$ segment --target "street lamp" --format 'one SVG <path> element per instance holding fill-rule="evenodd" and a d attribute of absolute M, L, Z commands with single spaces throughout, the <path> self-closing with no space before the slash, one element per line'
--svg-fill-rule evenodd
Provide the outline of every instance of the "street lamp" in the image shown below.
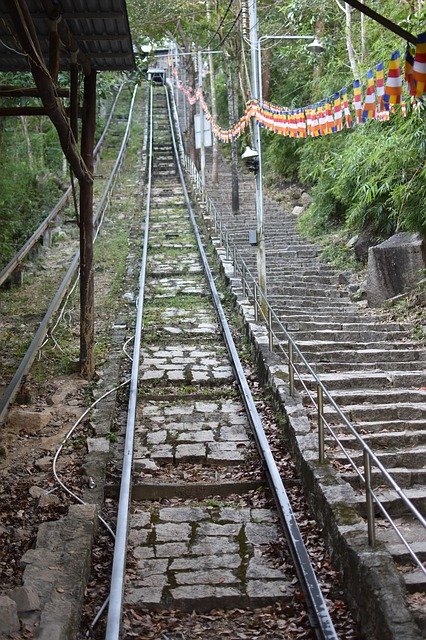
<path fill-rule="evenodd" d="M 257 269 L 259 286 L 261 294 L 260 304 L 264 317 L 267 317 L 266 261 L 264 227 L 262 166 L 260 132 L 260 123 L 256 121 L 253 128 L 253 147 L 258 159 L 258 168 L 256 174 L 256 211 L 257 229 L 256 233 L 257 243 Z M 261 55 L 261 46 L 262 42 L 269 39 L 278 40 L 312 40 L 315 36 L 295 36 L 291 35 L 275 36 L 263 36 L 258 39 L 258 25 L 256 0 L 249 0 L 249 19 L 251 59 L 252 93 L 254 99 L 261 102 L 262 98 Z M 316 37 L 310 46 L 312 50 L 318 52 L 324 50 Z"/>

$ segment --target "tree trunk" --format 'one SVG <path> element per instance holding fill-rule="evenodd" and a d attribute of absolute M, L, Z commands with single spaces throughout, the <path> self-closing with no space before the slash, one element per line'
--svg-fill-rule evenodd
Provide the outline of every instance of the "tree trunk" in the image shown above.
<path fill-rule="evenodd" d="M 28 130 L 27 116 L 21 116 L 20 119 L 23 131 L 25 141 L 27 150 L 28 159 L 28 163 L 31 170 L 33 170 L 34 166 L 32 148 L 31 142 Z"/>
<path fill-rule="evenodd" d="M 354 79 L 357 79 L 358 73 L 356 58 L 352 40 L 352 10 L 350 5 L 345 2 L 345 10 L 346 22 L 345 26 L 346 44 L 350 64 L 352 72 Z"/>
<path fill-rule="evenodd" d="M 366 52 L 366 43 L 365 22 L 365 14 L 361 12 L 360 15 L 360 27 L 361 45 L 360 50 L 361 48 L 361 62 L 365 62 Z M 364 0 L 360 1 L 364 4 Z"/>
<path fill-rule="evenodd" d="M 238 119 L 237 107 L 238 99 L 238 65 L 236 64 L 233 70 L 228 54 L 225 50 L 224 58 L 226 77 L 228 102 L 229 120 L 229 125 L 232 126 Z M 236 139 L 231 141 L 231 163 L 232 185 L 232 191 L 231 195 L 232 201 L 232 210 L 233 214 L 239 214 L 239 192 L 238 169 L 238 148 Z"/>
<path fill-rule="evenodd" d="M 261 71 L 262 85 L 262 94 L 263 100 L 269 101 L 270 97 L 270 82 L 271 78 L 270 71 L 270 49 L 265 49 L 262 59 L 262 67 Z"/>

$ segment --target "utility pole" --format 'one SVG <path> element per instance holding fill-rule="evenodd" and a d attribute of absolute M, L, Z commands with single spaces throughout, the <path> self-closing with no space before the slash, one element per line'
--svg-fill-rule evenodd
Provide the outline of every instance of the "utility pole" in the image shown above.
<path fill-rule="evenodd" d="M 261 298 L 260 303 L 263 314 L 267 319 L 267 294 L 266 271 L 266 261 L 264 227 L 263 196 L 262 166 L 261 151 L 260 126 L 256 120 L 253 124 L 253 146 L 258 155 L 258 170 L 256 174 L 256 208 L 257 230 L 257 264 L 258 282 L 261 293 Z M 258 32 L 258 25 L 256 0 L 249 0 L 249 17 L 251 60 L 251 74 L 252 94 L 254 99 L 259 100 L 260 96 L 260 75 L 258 51 L 259 47 Z"/>
<path fill-rule="evenodd" d="M 204 133 L 204 114 L 203 110 L 201 106 L 201 102 L 199 99 L 198 104 L 199 117 L 200 137 L 200 170 L 202 186 L 205 187 L 205 156 Z M 203 79 L 202 58 L 201 49 L 198 49 L 197 53 L 198 71 L 198 85 L 202 92 L 203 86 Z"/>

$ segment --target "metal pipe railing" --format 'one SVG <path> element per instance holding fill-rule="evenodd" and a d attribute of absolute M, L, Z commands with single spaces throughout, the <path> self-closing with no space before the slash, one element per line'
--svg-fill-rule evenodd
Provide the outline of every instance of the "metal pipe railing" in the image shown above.
<path fill-rule="evenodd" d="M 262 320 L 266 325 L 270 350 L 276 345 L 288 363 L 290 395 L 294 394 L 295 375 L 317 411 L 318 427 L 318 459 L 321 464 L 326 462 L 325 447 L 325 429 L 329 433 L 346 457 L 359 478 L 365 486 L 368 535 L 369 544 L 375 546 L 375 504 L 388 521 L 418 567 L 426 576 L 426 568 L 398 528 L 372 488 L 372 465 L 376 468 L 388 485 L 397 495 L 406 507 L 422 526 L 426 528 L 426 520 L 397 483 L 386 468 L 345 415 L 300 349 L 269 303 L 243 258 L 234 244 L 232 252 L 235 272 L 240 274 L 243 290 L 253 300 L 255 321 Z M 343 424 L 351 433 L 363 453 L 364 474 L 339 439 L 338 435 L 327 420 L 324 411 L 325 399 L 331 405 Z M 208 203 L 208 210 L 214 214 L 215 229 L 221 245 L 225 246 L 227 258 L 229 254 L 230 235 L 222 219 L 222 215 L 198 180 L 192 179 L 193 184 L 199 196 L 203 192 L 203 200 Z M 295 355 L 311 376 L 317 388 L 316 398 L 312 395 L 295 363 Z M 190 176 L 197 176 L 198 172 L 193 162 L 186 156 L 186 164 Z M 287 353 L 273 328 L 273 322 L 277 325 L 279 331 L 284 334 L 287 345 Z M 263 312 L 266 307 L 267 313 Z"/>

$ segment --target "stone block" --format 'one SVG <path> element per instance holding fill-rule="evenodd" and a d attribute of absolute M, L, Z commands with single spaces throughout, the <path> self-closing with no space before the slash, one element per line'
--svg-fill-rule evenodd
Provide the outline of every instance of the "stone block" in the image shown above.
<path fill-rule="evenodd" d="M 220 521 L 242 523 L 250 521 L 251 514 L 250 513 L 250 509 L 246 508 L 237 509 L 233 508 L 225 507 L 220 510 Z"/>
<path fill-rule="evenodd" d="M 279 535 L 279 531 L 277 525 L 271 525 L 252 523 L 248 522 L 245 526 L 245 532 L 247 541 L 255 545 L 267 544 L 271 542 L 276 541 Z"/>
<path fill-rule="evenodd" d="M 22 431 L 28 434 L 33 434 L 41 430 L 48 425 L 52 419 L 52 415 L 50 411 L 37 412 L 28 410 L 20 407 L 12 407 L 8 413 L 7 422 L 8 428 L 18 431 Z"/>
<path fill-rule="evenodd" d="M 87 438 L 87 445 L 88 453 L 96 452 L 109 453 L 109 442 L 107 438 Z"/>
<path fill-rule="evenodd" d="M 17 613 L 17 603 L 11 597 L 2 595 L 4 596 L 0 596 L 0 634 L 6 636 L 11 635 L 19 631 L 20 627 L 19 619 Z"/>
<path fill-rule="evenodd" d="M 160 521 L 171 522 L 191 522 L 204 520 L 209 517 L 205 510 L 200 507 L 167 507 L 160 509 L 159 516 Z"/>
<path fill-rule="evenodd" d="M 204 444 L 183 444 L 176 446 L 176 451 L 175 456 L 176 460 L 185 461 L 189 461 L 202 458 L 203 460 L 206 456 L 206 450 Z"/>
<path fill-rule="evenodd" d="M 236 583 L 239 581 L 231 571 L 222 569 L 211 569 L 207 571 L 193 571 L 175 572 L 175 578 L 177 585 L 206 585 L 229 584 Z"/>
<path fill-rule="evenodd" d="M 213 537 L 207 537 L 191 546 L 190 551 L 191 555 L 198 555 L 231 554 L 238 553 L 239 549 L 239 544 L 234 540 Z"/>
<path fill-rule="evenodd" d="M 206 571 L 212 569 L 224 568 L 231 569 L 235 569 L 239 567 L 241 563 L 241 557 L 237 554 L 226 554 L 224 555 L 215 555 L 192 558 L 179 558 L 173 559 L 170 566 L 170 570 L 174 571 L 177 570 L 201 570 Z"/>
<path fill-rule="evenodd" d="M 254 600 L 261 600 L 266 598 L 271 599 L 286 597 L 288 598 L 292 597 L 293 589 L 291 585 L 287 582 L 282 581 L 250 580 L 247 584 L 246 592 L 249 597 Z"/>
<path fill-rule="evenodd" d="M 132 514 L 130 520 L 130 524 L 131 528 L 141 528 L 145 527 L 149 525 L 151 520 L 151 514 L 148 512 L 141 512 Z"/>
<path fill-rule="evenodd" d="M 191 528 L 189 524 L 185 523 L 167 523 L 163 524 L 157 524 L 155 528 L 156 534 L 156 542 L 173 542 L 188 541 L 191 534 Z"/>
<path fill-rule="evenodd" d="M 176 542 L 172 543 L 156 544 L 155 547 L 156 558 L 167 558 L 171 557 L 175 558 L 185 554 L 188 552 L 188 545 L 183 542 Z"/>
<path fill-rule="evenodd" d="M 160 575 L 165 574 L 167 570 L 168 560 L 166 559 L 146 559 L 142 558 L 137 562 L 141 577 L 143 578 L 146 576 L 156 575 Z"/>
<path fill-rule="evenodd" d="M 255 557 L 250 560 L 246 575 L 247 578 L 253 580 L 276 579 L 280 579 L 284 580 L 286 577 L 285 573 L 282 569 L 276 568 L 271 567 L 267 565 L 266 558 L 262 557 Z"/>
<path fill-rule="evenodd" d="M 370 306 L 377 306 L 381 304 L 387 299 L 406 292 L 420 281 L 425 265 L 425 248 L 421 235 L 404 232 L 396 234 L 382 243 L 370 248 L 368 254 L 367 299 Z"/>
<path fill-rule="evenodd" d="M 161 603 L 162 595 L 162 587 L 147 587 L 143 588 L 138 588 L 128 589 L 125 593 L 124 600 L 126 604 L 142 606 L 147 605 L 157 605 Z"/>
<path fill-rule="evenodd" d="M 241 528 L 241 524 L 218 524 L 208 522 L 210 523 L 202 523 L 198 525 L 197 530 L 197 535 L 214 536 L 238 536 Z"/>

